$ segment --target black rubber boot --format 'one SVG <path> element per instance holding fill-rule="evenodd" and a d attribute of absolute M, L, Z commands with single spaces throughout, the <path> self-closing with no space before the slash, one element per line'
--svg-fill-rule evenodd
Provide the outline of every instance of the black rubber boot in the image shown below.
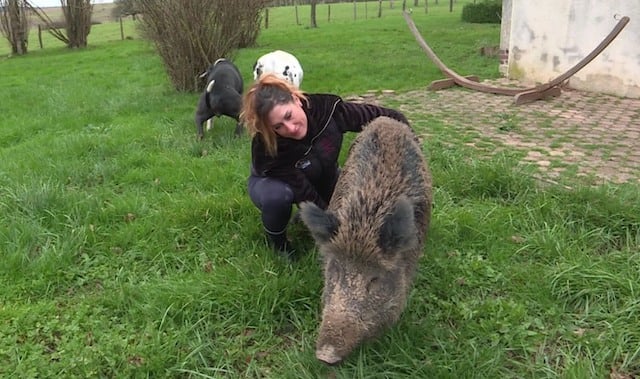
<path fill-rule="evenodd" d="M 273 234 L 266 232 L 267 237 L 269 244 L 279 256 L 289 261 L 295 261 L 295 249 L 292 247 L 290 242 L 287 238 L 285 232 L 278 234 Z"/>

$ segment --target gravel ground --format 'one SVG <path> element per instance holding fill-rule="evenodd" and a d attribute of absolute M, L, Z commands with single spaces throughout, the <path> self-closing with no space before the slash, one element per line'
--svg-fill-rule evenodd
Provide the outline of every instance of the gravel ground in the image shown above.
<path fill-rule="evenodd" d="M 461 139 L 450 143 L 462 143 L 477 148 L 479 154 L 491 154 L 506 149 L 515 149 L 522 153 L 522 164 L 536 165 L 541 179 L 552 182 L 578 181 L 598 184 L 606 182 L 617 183 L 640 183 L 640 99 L 630 99 L 563 88 L 560 96 L 516 106 L 512 96 L 495 95 L 455 87 L 434 92 L 427 89 L 400 94 L 391 91 L 371 92 L 349 99 L 384 104 L 391 104 L 406 113 L 412 122 L 424 118 L 434 118 L 456 130 Z M 490 84 L 504 86 L 514 86 L 505 80 Z"/>

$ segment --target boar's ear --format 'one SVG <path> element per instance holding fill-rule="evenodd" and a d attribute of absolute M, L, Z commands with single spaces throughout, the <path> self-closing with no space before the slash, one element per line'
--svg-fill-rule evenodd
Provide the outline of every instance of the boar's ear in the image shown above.
<path fill-rule="evenodd" d="M 401 196 L 393 207 L 390 213 L 386 215 L 384 222 L 380 231 L 380 245 L 385 253 L 390 254 L 394 254 L 399 251 L 407 250 L 415 247 L 418 242 L 416 227 L 414 221 L 414 210 L 412 204 L 406 196 Z"/>
<path fill-rule="evenodd" d="M 320 208 L 312 202 L 304 202 L 300 204 L 300 217 L 311 233 L 316 242 L 322 244 L 327 242 L 334 236 L 338 229 L 339 222 L 333 214 Z"/>

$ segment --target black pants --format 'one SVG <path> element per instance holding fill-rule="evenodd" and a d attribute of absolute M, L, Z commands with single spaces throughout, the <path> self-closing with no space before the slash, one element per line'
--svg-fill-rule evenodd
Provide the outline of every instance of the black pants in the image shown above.
<path fill-rule="evenodd" d="M 248 189 L 249 195 L 252 201 L 261 212 L 261 217 L 264 229 L 270 236 L 285 236 L 286 230 L 291 214 L 292 209 L 294 202 L 294 194 L 290 187 L 285 183 L 277 179 L 266 177 L 262 177 L 251 175 L 248 179 Z"/>

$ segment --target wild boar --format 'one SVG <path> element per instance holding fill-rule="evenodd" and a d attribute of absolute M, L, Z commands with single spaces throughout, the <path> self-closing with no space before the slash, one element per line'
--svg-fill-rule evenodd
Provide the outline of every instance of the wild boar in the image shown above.
<path fill-rule="evenodd" d="M 300 204 L 300 215 L 314 239 L 322 257 L 324 281 L 322 300 L 322 318 L 316 345 L 316 358 L 328 364 L 338 364 L 363 341 L 375 337 L 383 330 L 395 324 L 405 307 L 419 260 L 422 254 L 430 219 L 432 203 L 431 176 L 417 138 L 409 126 L 387 117 L 379 117 L 374 120 L 356 137 L 340 175 L 334 194 L 326 211 L 309 202 Z"/>

